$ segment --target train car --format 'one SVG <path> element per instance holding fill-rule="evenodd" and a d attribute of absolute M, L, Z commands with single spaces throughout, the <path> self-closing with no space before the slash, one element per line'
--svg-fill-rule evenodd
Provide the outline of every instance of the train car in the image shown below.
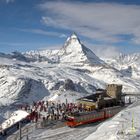
<path fill-rule="evenodd" d="M 104 119 L 110 118 L 117 114 L 119 112 L 124 108 L 126 107 L 123 106 L 116 106 L 112 107 L 106 108 L 104 110 Z"/>
<path fill-rule="evenodd" d="M 101 110 L 88 112 L 79 113 L 75 114 L 72 116 L 67 116 L 67 118 L 66 125 L 70 127 L 73 127 L 78 126 L 84 124 L 96 122 L 101 121 L 114 116 L 116 114 L 123 108 L 119 106 L 117 106 L 115 107 L 105 108 Z"/>
<path fill-rule="evenodd" d="M 21 122 L 29 122 L 28 117 L 30 114 L 27 112 L 23 110 L 19 110 L 14 112 L 13 112 L 10 117 L 10 118 L 4 121 L 0 126 L 0 134 L 5 135 L 7 134 L 7 132 L 16 127 L 18 127 L 20 121 Z"/>

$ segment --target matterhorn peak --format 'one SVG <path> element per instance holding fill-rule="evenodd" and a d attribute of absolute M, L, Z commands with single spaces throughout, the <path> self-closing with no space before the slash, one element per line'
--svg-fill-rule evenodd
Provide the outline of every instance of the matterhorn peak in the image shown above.
<path fill-rule="evenodd" d="M 81 44 L 80 40 L 75 32 L 69 37 L 68 37 L 64 45 L 64 47 L 66 47 L 70 45 L 72 45 L 72 46 L 76 44 L 79 45 L 77 44 Z"/>
<path fill-rule="evenodd" d="M 82 44 L 80 40 L 76 34 L 77 33 L 73 33 L 66 41 L 63 47 L 60 51 L 59 54 L 61 54 L 62 58 L 61 56 L 61 62 L 80 63 L 100 64 L 104 62 L 98 58 L 93 52 Z"/>
<path fill-rule="evenodd" d="M 70 39 L 78 39 L 77 34 L 74 32 L 70 37 Z"/>

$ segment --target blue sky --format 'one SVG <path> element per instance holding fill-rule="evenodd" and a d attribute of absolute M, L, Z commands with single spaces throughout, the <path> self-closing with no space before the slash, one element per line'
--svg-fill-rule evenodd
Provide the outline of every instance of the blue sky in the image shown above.
<path fill-rule="evenodd" d="M 16 50 L 24 52 L 25 51 L 40 49 L 52 49 L 56 48 L 61 47 L 66 39 L 72 32 L 76 32 L 79 36 L 84 44 L 95 52 L 99 55 L 105 55 L 106 53 L 109 55 L 116 55 L 120 52 L 127 53 L 140 52 L 140 17 L 139 19 L 140 11 L 140 0 L 76 0 L 0 0 L 0 52 L 8 53 Z"/>

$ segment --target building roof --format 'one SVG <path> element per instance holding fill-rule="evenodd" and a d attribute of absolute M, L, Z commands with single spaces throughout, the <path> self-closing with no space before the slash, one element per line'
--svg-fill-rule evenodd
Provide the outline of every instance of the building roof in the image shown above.
<path fill-rule="evenodd" d="M 94 94 L 84 97 L 77 99 L 79 100 L 92 102 L 96 102 L 99 97 L 99 95 L 103 95 L 103 92 L 98 93 Z"/>
<path fill-rule="evenodd" d="M 77 99 L 77 100 L 91 102 L 96 102 L 100 95 L 102 95 L 104 99 L 104 100 L 108 100 L 113 99 L 111 96 L 107 95 L 105 90 L 103 91 L 99 91 L 95 94 L 94 94 L 84 97 Z"/>

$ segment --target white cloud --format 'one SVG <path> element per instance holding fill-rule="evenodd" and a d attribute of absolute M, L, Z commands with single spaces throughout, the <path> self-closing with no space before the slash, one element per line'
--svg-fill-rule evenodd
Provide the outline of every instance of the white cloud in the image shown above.
<path fill-rule="evenodd" d="M 95 46 L 93 49 L 93 50 L 97 56 L 99 56 L 101 58 L 111 58 L 117 56 L 119 56 L 120 52 L 118 48 L 114 46 L 105 46 L 101 45 L 103 46 Z"/>
<path fill-rule="evenodd" d="M 37 34 L 45 35 L 49 36 L 53 36 L 62 38 L 66 38 L 66 35 L 61 33 L 57 32 L 46 31 L 41 29 L 18 29 L 19 31 L 28 32 L 34 33 Z"/>
<path fill-rule="evenodd" d="M 84 42 L 85 46 L 92 50 L 98 57 L 103 58 L 111 58 L 119 55 L 121 52 L 116 46 L 108 45 L 102 45 L 100 44 L 96 45 L 98 44 L 93 44 L 88 42 Z"/>
<path fill-rule="evenodd" d="M 39 50 L 59 50 L 62 46 L 62 44 L 56 44 L 52 45 L 48 44 L 46 44 L 41 46 L 40 45 Z"/>
<path fill-rule="evenodd" d="M 14 2 L 16 0 L 4 0 L 7 4 L 10 3 Z"/>
<path fill-rule="evenodd" d="M 53 2 L 47 2 L 40 5 L 39 4 L 40 9 L 44 11 L 44 15 L 42 18 L 42 22 L 47 25 L 59 28 L 71 30 L 89 38 L 94 39 L 98 41 L 103 41 L 109 43 L 122 41 L 127 39 L 119 35 L 121 35 L 126 36 L 124 35 L 129 35 L 130 37 L 131 38 L 126 40 L 133 41 L 133 43 L 139 43 L 140 45 L 140 29 L 140 17 L 139 19 L 140 11 L 140 6 L 133 5 L 129 5 L 110 3 L 112 4 L 106 3 L 100 3 L 86 2 L 88 3 L 82 2 L 69 2 L 59 1 Z"/>
<path fill-rule="evenodd" d="M 133 30 L 134 36 L 135 34 L 135 38 L 132 39 L 133 42 L 137 44 L 140 44 L 140 26 L 136 28 Z"/>
<path fill-rule="evenodd" d="M 0 42 L 0 45 L 13 46 L 22 46 L 26 44 L 22 42 L 21 43 L 17 42 L 18 43 L 14 42 Z"/>

